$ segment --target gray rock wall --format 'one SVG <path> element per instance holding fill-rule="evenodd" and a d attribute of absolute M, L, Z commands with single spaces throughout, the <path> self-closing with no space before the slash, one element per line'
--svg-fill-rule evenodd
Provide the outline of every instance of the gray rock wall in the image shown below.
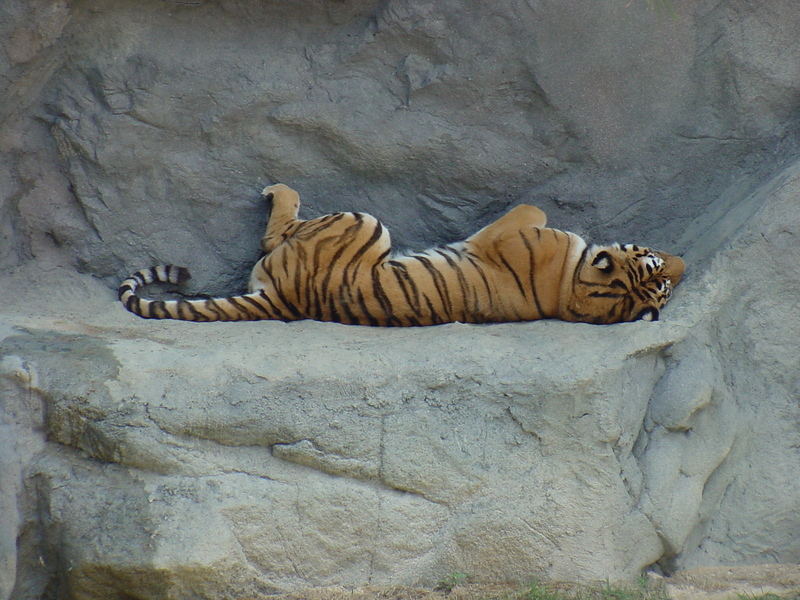
<path fill-rule="evenodd" d="M 256 595 L 311 585 L 430 584 L 457 571 L 477 580 L 629 580 L 652 564 L 667 572 L 700 565 L 800 562 L 799 343 L 797 102 L 800 76 L 800 16 L 793 1 L 671 2 L 671 16 L 628 2 L 219 2 L 9 0 L 0 4 L 0 76 L 6 84 L 0 98 L 0 598 L 175 598 Z M 129 270 L 165 261 L 191 266 L 195 291 L 238 291 L 254 258 L 266 213 L 257 191 L 276 180 L 300 189 L 307 217 L 340 209 L 368 210 L 386 222 L 400 247 L 456 240 L 522 200 L 542 206 L 554 225 L 595 238 L 648 243 L 685 256 L 691 269 L 660 322 L 599 327 L 552 322 L 477 327 L 461 325 L 394 331 L 310 323 L 198 324 L 137 321 L 115 301 L 114 287 Z"/>
<path fill-rule="evenodd" d="M 399 246 L 417 246 L 460 238 L 522 199 L 542 206 L 556 225 L 607 239 L 626 239 L 673 248 L 687 225 L 727 190 L 752 188 L 794 149 L 798 83 L 797 16 L 792 2 L 771 1 L 769 10 L 754 12 L 743 2 L 673 3 L 674 17 L 660 16 L 643 3 L 593 2 L 425 2 L 175 3 L 147 1 L 69 4 L 42 0 L 32 5 L 11 1 L 3 7 L 8 50 L 4 161 L 4 264 L 12 266 L 30 255 L 57 252 L 72 265 L 112 282 L 145 263 L 168 261 L 194 265 L 197 289 L 217 293 L 242 283 L 265 212 L 257 193 L 267 182 L 289 182 L 303 193 L 308 216 L 347 208 L 372 211 L 389 225 Z"/>

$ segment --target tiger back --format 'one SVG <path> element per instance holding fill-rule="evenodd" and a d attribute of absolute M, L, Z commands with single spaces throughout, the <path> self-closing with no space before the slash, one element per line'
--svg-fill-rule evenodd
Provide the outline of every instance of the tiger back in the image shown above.
<path fill-rule="evenodd" d="M 277 319 L 285 321 L 304 319 L 377 326 L 420 326 L 458 321 L 472 323 L 523 321 L 550 318 L 597 323 L 656 319 L 685 268 L 680 258 L 633 245 L 589 246 L 575 234 L 545 227 L 546 217 L 540 209 L 523 204 L 463 241 L 408 255 L 393 255 L 389 233 L 377 219 L 364 213 L 337 213 L 310 220 L 298 220 L 299 196 L 292 188 L 279 184 L 265 188 L 262 195 L 274 205 L 260 246 L 265 253 L 252 270 L 247 294 L 213 299 L 148 300 L 138 294 L 139 287 L 158 281 L 180 284 L 189 274 L 180 267 L 164 266 L 138 271 L 121 283 L 118 296 L 127 309 L 144 318 L 167 318 L 200 321 Z"/>

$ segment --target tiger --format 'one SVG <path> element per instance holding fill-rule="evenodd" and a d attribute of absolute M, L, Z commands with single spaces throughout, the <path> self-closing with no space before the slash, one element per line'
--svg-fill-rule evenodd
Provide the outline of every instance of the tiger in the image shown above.
<path fill-rule="evenodd" d="M 282 183 L 265 187 L 261 196 L 273 205 L 260 245 L 264 254 L 252 268 L 247 294 L 216 298 L 153 300 L 139 295 L 139 287 L 158 282 L 180 285 L 190 277 L 187 268 L 165 265 L 139 270 L 119 284 L 118 297 L 126 309 L 143 318 L 196 321 L 311 320 L 370 326 L 423 326 L 457 322 L 476 324 L 550 319 L 597 324 L 658 320 L 660 311 L 683 276 L 685 265 L 680 257 L 631 244 L 589 245 L 577 234 L 546 227 L 546 213 L 536 207 L 522 203 L 467 239 L 411 254 L 393 254 L 389 232 L 376 217 L 361 212 L 341 212 L 307 220 L 298 219 L 300 194 Z"/>

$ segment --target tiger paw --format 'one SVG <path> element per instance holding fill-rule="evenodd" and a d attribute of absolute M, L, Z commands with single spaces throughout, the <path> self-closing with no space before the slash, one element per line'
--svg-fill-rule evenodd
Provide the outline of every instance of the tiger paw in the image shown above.
<path fill-rule="evenodd" d="M 290 188 L 284 184 L 278 183 L 266 187 L 261 191 L 261 196 L 268 200 L 270 200 L 276 195 L 282 192 L 292 192 L 291 188 Z"/>

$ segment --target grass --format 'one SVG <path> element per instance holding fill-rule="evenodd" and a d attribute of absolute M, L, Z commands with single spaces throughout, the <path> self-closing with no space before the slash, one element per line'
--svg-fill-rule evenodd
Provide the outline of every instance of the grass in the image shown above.
<path fill-rule="evenodd" d="M 449 593 L 456 587 L 465 583 L 467 579 L 467 575 L 463 573 L 452 573 L 446 577 L 442 578 L 434 589 L 436 591 L 443 591 Z"/>
<path fill-rule="evenodd" d="M 509 584 L 483 584 L 469 582 L 467 574 L 455 572 L 443 577 L 433 589 L 403 587 L 321 588 L 263 598 L 263 600 L 669 600 L 664 580 L 651 579 L 643 575 L 633 585 L 612 585 L 608 583 L 596 586 L 560 583 L 545 583 L 535 579 L 525 586 Z M 774 594 L 755 595 L 739 594 L 739 600 L 800 600 L 800 595 L 779 596 Z"/>
<path fill-rule="evenodd" d="M 546 584 L 536 581 L 532 582 L 527 590 L 507 596 L 507 600 L 668 600 L 664 585 L 650 581 L 642 575 L 636 585 L 626 586 L 614 586 L 608 583 L 598 587 L 580 585 Z"/>
<path fill-rule="evenodd" d="M 319 589 L 277 596 L 270 596 L 268 600 L 667 600 L 667 595 L 662 586 L 642 578 L 638 584 L 627 587 L 607 585 L 595 587 L 573 584 L 549 584 L 535 580 L 523 587 L 511 584 L 487 584 L 469 583 L 466 575 L 462 573 L 451 573 L 441 579 L 433 590 L 427 589 L 401 587 L 348 589 L 340 588 Z"/>
<path fill-rule="evenodd" d="M 537 581 L 533 581 L 527 591 L 518 597 L 525 600 L 560 600 L 560 596 L 545 585 Z"/>

